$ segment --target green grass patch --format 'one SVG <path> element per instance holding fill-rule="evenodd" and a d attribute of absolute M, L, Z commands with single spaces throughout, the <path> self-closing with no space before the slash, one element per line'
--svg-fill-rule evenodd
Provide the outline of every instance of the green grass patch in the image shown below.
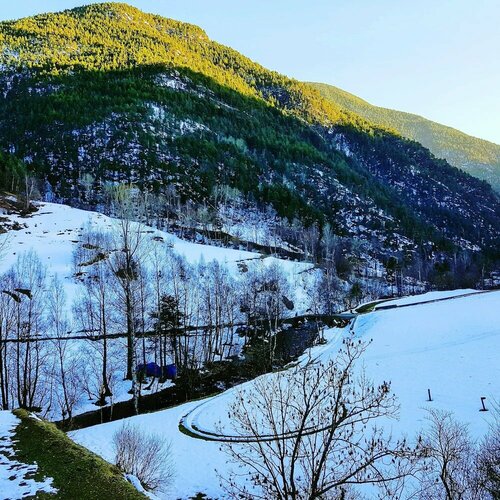
<path fill-rule="evenodd" d="M 22 420 L 16 429 L 15 443 L 16 457 L 20 462 L 38 464 L 37 479 L 49 476 L 54 479 L 53 486 L 59 490 L 57 494 L 40 493 L 36 498 L 79 500 L 95 499 L 100 500 L 104 498 L 126 500 L 137 500 L 147 498 L 125 480 L 118 468 L 112 465 L 83 447 L 75 443 L 53 424 L 30 417 L 29 413 L 23 410 L 15 410 L 14 414 Z"/>
<path fill-rule="evenodd" d="M 364 304 L 355 309 L 356 312 L 360 314 L 371 312 L 372 312 L 377 305 L 387 301 L 390 300 L 395 300 L 393 299 L 381 299 L 383 300 L 379 300 Z"/>

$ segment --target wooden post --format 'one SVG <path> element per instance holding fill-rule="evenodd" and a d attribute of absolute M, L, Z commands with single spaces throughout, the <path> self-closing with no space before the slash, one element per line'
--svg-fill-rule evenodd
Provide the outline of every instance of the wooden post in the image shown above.
<path fill-rule="evenodd" d="M 482 407 L 479 411 L 484 412 L 484 411 L 488 411 L 488 410 L 485 406 L 485 402 L 484 402 L 486 398 L 487 397 L 481 397 L 481 401 Z"/>
<path fill-rule="evenodd" d="M 428 390 L 428 400 L 429 402 L 432 401 L 431 392 L 429 388 Z"/>

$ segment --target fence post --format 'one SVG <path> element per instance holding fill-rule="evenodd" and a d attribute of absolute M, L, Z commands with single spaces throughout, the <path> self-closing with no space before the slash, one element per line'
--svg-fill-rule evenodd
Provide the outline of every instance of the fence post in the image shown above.
<path fill-rule="evenodd" d="M 479 411 L 485 412 L 483 411 L 488 411 L 488 410 L 485 406 L 485 402 L 484 402 L 486 398 L 487 397 L 481 397 L 481 401 L 482 407 Z"/>

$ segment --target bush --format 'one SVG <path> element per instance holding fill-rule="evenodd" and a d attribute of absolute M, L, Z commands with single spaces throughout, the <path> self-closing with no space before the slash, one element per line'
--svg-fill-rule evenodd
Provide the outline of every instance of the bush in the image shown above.
<path fill-rule="evenodd" d="M 429 427 L 422 436 L 423 456 L 426 462 L 420 480 L 420 497 L 426 499 L 458 499 L 477 498 L 470 493 L 476 490 L 474 456 L 475 458 L 475 445 L 471 440 L 467 425 L 461 423 L 455 420 L 452 413 L 436 409 L 428 410 Z"/>
<path fill-rule="evenodd" d="M 476 461 L 477 467 L 478 482 L 483 491 L 488 494 L 493 498 L 500 498 L 500 410 L 497 406 L 495 409 L 495 420 L 489 432 L 485 437 L 480 445 Z"/>
<path fill-rule="evenodd" d="M 141 431 L 137 426 L 126 423 L 113 435 L 113 443 L 115 451 L 115 463 L 124 473 L 136 476 L 146 489 L 154 491 L 164 491 L 169 485 L 173 478 L 173 466 L 171 458 L 171 446 L 165 439 L 157 435 Z"/>

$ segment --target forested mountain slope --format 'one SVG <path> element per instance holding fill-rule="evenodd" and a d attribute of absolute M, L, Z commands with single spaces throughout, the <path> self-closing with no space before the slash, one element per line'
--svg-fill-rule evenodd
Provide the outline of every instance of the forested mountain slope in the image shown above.
<path fill-rule="evenodd" d="M 19 159 L 40 179 L 47 198 L 96 206 L 105 200 L 106 186 L 112 182 L 133 182 L 156 193 L 173 195 L 183 202 L 214 204 L 214 187 L 227 184 L 255 203 L 272 203 L 280 215 L 322 228 L 327 221 L 336 234 L 369 237 L 383 248 L 402 240 L 412 249 L 432 243 L 436 249 L 452 250 L 453 246 L 497 253 L 500 230 L 500 201 L 488 185 L 437 159 L 419 144 L 373 124 L 325 98 L 312 87 L 263 68 L 232 49 L 211 41 L 199 27 L 144 13 L 125 4 L 105 3 L 0 24 L 0 145 L 4 151 L 2 168 L 9 185 L 19 184 Z"/>
<path fill-rule="evenodd" d="M 468 135 L 458 130 L 429 120 L 418 115 L 375 106 L 362 99 L 334 86 L 320 83 L 311 83 L 324 97 L 348 112 L 356 113 L 372 123 L 380 126 L 392 128 L 403 136 L 416 141 L 428 148 L 436 157 L 445 159 L 451 164 L 478 178 L 485 180 L 491 184 L 497 192 L 500 192 L 500 145 Z"/>

